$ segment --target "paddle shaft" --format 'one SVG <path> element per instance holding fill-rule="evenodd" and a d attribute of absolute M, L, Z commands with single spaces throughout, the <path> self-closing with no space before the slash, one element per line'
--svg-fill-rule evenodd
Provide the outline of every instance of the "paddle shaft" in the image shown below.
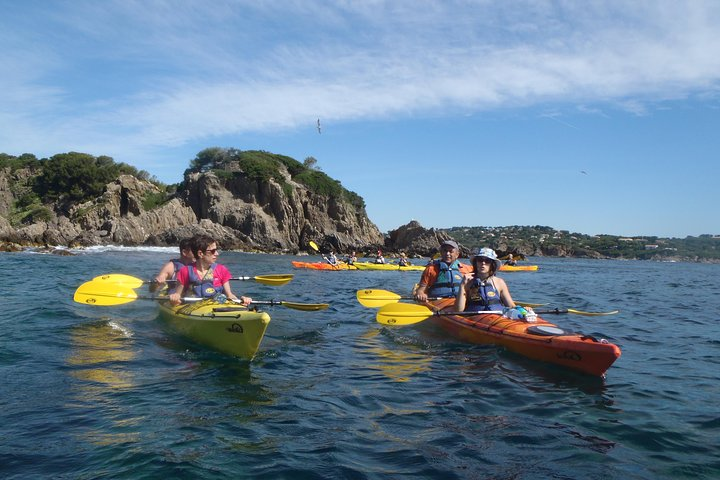
<path fill-rule="evenodd" d="M 427 316 L 453 315 L 462 316 L 489 315 L 490 314 L 501 315 L 505 312 L 501 310 L 493 310 L 489 311 L 433 311 L 432 313 L 428 313 Z M 557 309 L 541 310 L 532 310 L 536 314 L 563 314 L 570 313 L 568 309 Z M 420 313 L 418 316 L 422 316 Z"/>
<path fill-rule="evenodd" d="M 110 283 L 125 284 L 131 288 L 138 288 L 144 284 L 150 284 L 152 288 L 161 284 L 153 280 L 146 281 L 139 278 L 123 274 L 105 274 L 94 278 L 93 281 L 101 281 Z M 267 274 L 269 275 L 251 276 L 242 276 L 229 278 L 232 280 L 240 280 L 242 281 L 253 280 L 266 285 L 275 286 L 284 285 L 293 279 L 294 274 Z M 168 279 L 165 283 L 172 284 L 178 283 L 177 281 Z"/>

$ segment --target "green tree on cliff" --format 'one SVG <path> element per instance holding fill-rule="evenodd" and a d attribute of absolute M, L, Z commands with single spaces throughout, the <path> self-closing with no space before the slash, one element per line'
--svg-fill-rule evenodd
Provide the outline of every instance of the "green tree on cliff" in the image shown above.
<path fill-rule="evenodd" d="M 51 202 L 61 199 L 73 202 L 83 202 L 98 197 L 103 193 L 105 185 L 116 180 L 120 174 L 129 174 L 137 176 L 141 176 L 137 169 L 124 163 L 115 163 L 111 157 L 107 156 L 95 157 L 89 154 L 72 152 L 55 155 L 49 159 L 41 160 L 42 172 L 36 181 L 35 192 L 46 202 Z"/>

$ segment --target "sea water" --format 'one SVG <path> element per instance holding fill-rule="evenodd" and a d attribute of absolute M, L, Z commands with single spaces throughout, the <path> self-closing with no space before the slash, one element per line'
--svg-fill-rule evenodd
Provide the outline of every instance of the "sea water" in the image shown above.
<path fill-rule="evenodd" d="M 0 329 L 0 478 L 123 479 L 319 478 L 672 479 L 720 478 L 720 265 L 601 260 L 529 258 L 539 271 L 502 273 L 515 299 L 589 311 L 621 310 L 609 316 L 556 315 L 549 319 L 563 328 L 605 338 L 621 346 L 622 354 L 603 380 L 531 360 L 493 346 L 468 345 L 415 326 L 388 328 L 374 322 L 374 310 L 362 307 L 355 299 L 357 289 L 380 288 L 406 295 L 419 278 L 419 272 L 294 270 L 289 262 L 300 257 L 222 252 L 220 259 L 235 276 L 294 273 L 294 281 L 278 288 L 247 281 L 233 283 L 234 292 L 258 299 L 332 304 L 326 311 L 307 312 L 272 306 L 272 320 L 255 361 L 247 362 L 210 352 L 166 331 L 152 301 L 140 300 L 118 307 L 93 307 L 72 302 L 73 291 L 82 283 L 104 273 L 123 273 L 150 279 L 174 250 L 95 248 L 67 256 L 28 253 L 0 253 L 0 268 L 4 275 Z"/>

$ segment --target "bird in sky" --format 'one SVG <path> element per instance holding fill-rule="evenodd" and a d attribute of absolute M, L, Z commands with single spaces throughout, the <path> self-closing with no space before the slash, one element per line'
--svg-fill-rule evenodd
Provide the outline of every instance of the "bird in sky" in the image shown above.
<path fill-rule="evenodd" d="M 582 170 L 579 172 L 586 175 L 588 175 L 588 173 L 586 171 Z"/>
<path fill-rule="evenodd" d="M 321 134 L 321 125 L 319 117 L 317 120 L 317 129 L 319 134 Z"/>

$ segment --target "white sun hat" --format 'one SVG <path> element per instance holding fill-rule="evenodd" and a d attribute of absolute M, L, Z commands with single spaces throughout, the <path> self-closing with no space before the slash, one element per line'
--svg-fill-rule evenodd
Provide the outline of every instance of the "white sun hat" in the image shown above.
<path fill-rule="evenodd" d="M 502 263 L 497 257 L 496 253 L 493 249 L 485 247 L 479 249 L 474 253 L 472 261 L 474 262 L 474 257 L 482 257 L 487 258 L 491 260 L 495 263 L 496 267 L 496 271 L 500 269 Z"/>

